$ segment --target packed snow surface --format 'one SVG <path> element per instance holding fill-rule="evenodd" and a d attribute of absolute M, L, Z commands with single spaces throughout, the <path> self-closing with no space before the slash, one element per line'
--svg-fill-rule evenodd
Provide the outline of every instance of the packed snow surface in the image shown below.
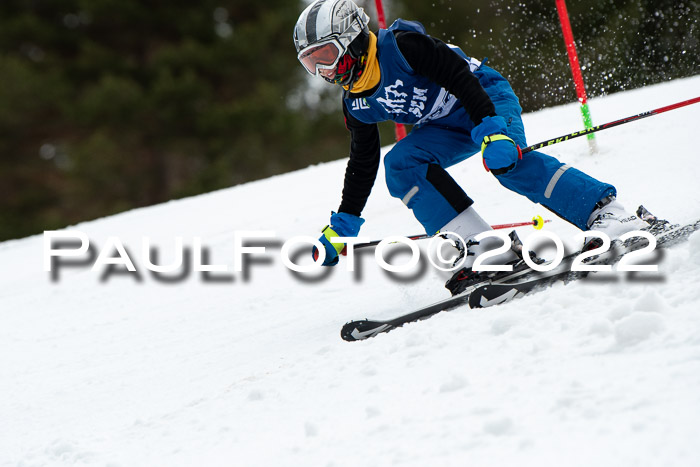
<path fill-rule="evenodd" d="M 391 317 L 445 297 L 444 277 L 422 261 L 414 274 L 388 274 L 376 264 L 372 253 L 358 256 L 355 272 L 348 272 L 346 259 L 326 274 L 292 274 L 282 261 L 281 246 L 294 236 L 317 236 L 339 201 L 346 160 L 342 159 L 280 176 L 74 226 L 65 231 L 86 234 L 94 256 L 72 266 L 54 265 L 53 273 L 43 271 L 44 237 L 38 236 L 0 244 L 0 465 L 225 466 L 698 466 L 700 455 L 700 234 L 658 256 L 659 273 L 598 275 L 486 310 L 458 309 L 365 341 L 347 344 L 338 337 L 341 326 L 350 319 Z M 545 151 L 619 188 L 619 200 L 632 210 L 640 203 L 661 217 L 682 223 L 700 218 L 699 104 L 597 133 L 598 155 L 590 156 L 585 138 L 555 145 Z M 530 220 L 536 214 L 553 220 L 545 227 L 573 246 L 579 231 L 543 208 L 501 187 L 475 157 L 449 170 L 473 198 L 481 215 L 493 224 Z M 599 124 L 698 96 L 700 76 L 591 100 L 594 121 Z M 381 171 L 367 207 L 362 235 L 372 238 L 423 233 L 418 223 L 400 201 L 389 197 Z M 577 103 L 523 116 L 531 144 L 581 128 Z M 177 258 L 177 237 L 182 237 L 191 265 L 157 276 L 145 268 L 144 236 L 158 253 L 151 261 L 165 266 Z M 252 254 L 241 272 L 235 272 L 236 236 L 264 231 L 274 234 L 254 242 L 266 252 Z M 119 239 L 137 272 L 92 263 L 117 256 L 115 239 Z M 220 266 L 228 271 L 196 272 L 199 238 L 203 264 Z M 306 252 L 290 256 L 300 265 L 310 264 Z M 402 249 L 392 259 L 397 265 L 409 259 Z M 527 227 L 518 229 L 522 238 L 536 232 Z"/>

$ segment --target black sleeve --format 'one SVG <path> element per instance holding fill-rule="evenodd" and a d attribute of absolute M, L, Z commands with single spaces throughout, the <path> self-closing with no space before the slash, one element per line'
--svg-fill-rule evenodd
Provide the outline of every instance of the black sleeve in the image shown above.
<path fill-rule="evenodd" d="M 360 216 L 375 182 L 380 160 L 380 139 L 377 124 L 367 124 L 358 120 L 350 114 L 343 101 L 343 108 L 346 126 L 351 134 L 350 156 L 346 170 L 341 204 L 338 211 Z"/>
<path fill-rule="evenodd" d="M 481 85 L 478 79 L 471 71 L 467 62 L 440 40 L 423 34 L 407 31 L 396 31 L 395 35 L 398 47 L 408 63 L 415 72 L 428 78 L 445 89 L 459 99 L 475 125 L 479 125 L 484 117 L 496 115 L 494 106 L 488 95 Z"/>

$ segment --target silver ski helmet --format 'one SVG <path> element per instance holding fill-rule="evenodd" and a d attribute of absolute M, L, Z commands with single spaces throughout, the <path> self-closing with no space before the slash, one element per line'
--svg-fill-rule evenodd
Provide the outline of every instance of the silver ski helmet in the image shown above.
<path fill-rule="evenodd" d="M 337 70 L 334 78 L 323 78 L 335 84 L 351 85 L 357 77 L 359 59 L 366 52 L 369 41 L 369 16 L 351 0 L 315 0 L 301 14 L 294 28 L 294 40 L 299 60 L 308 73 L 318 77 L 320 70 Z"/>

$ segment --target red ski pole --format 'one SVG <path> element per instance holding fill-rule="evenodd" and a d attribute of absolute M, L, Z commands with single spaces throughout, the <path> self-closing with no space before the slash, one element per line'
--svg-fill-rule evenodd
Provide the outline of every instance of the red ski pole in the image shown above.
<path fill-rule="evenodd" d="M 689 105 L 700 102 L 700 97 L 694 98 L 652 110 L 604 124 L 555 138 L 523 148 L 518 148 L 522 154 L 571 139 L 589 134 L 595 132 L 610 128 L 665 112 Z"/>
<path fill-rule="evenodd" d="M 535 229 L 539 230 L 543 227 L 544 223 L 548 223 L 552 221 L 548 219 L 544 220 L 541 216 L 535 216 L 532 221 L 504 224 L 498 224 L 490 226 L 495 230 L 532 225 Z M 354 249 L 360 248 L 364 248 L 378 245 L 383 240 L 376 240 L 365 243 L 361 243 L 354 245 Z M 432 236 L 434 235 L 422 234 L 405 237 L 411 240 L 420 240 L 434 237 Z M 346 250 L 344 249 L 341 253 L 342 255 L 346 255 Z"/>
<path fill-rule="evenodd" d="M 492 225 L 491 227 L 495 230 L 502 229 L 512 228 L 517 227 L 531 225 L 537 230 L 542 229 L 544 223 L 548 223 L 552 220 L 545 220 L 540 216 L 536 216 L 532 221 L 528 222 L 524 222 L 505 224 Z"/>

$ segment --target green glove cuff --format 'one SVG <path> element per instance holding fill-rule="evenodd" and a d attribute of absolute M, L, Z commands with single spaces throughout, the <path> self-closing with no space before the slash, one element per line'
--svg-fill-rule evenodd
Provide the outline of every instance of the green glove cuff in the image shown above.
<path fill-rule="evenodd" d="M 342 237 L 339 235 L 328 225 L 321 231 L 323 235 L 328 242 L 336 251 L 338 255 L 339 255 L 346 245 L 345 243 L 334 243 L 329 240 L 332 238 Z"/>
<path fill-rule="evenodd" d="M 495 134 L 493 135 L 485 136 L 481 144 L 481 152 L 483 157 L 484 151 L 488 145 L 493 142 L 502 140 L 509 141 L 517 148 L 517 144 L 513 140 L 507 136 L 502 134 Z"/>

